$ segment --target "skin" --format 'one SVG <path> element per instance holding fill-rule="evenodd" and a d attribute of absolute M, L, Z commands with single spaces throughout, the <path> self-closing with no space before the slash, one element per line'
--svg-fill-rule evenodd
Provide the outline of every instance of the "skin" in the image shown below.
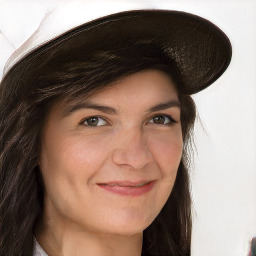
<path fill-rule="evenodd" d="M 103 90 L 81 101 L 74 106 L 69 106 L 65 104 L 57 104 L 53 106 L 46 121 L 42 136 L 42 148 L 39 162 L 45 185 L 45 195 L 43 221 L 36 231 L 36 237 L 38 241 L 48 254 L 52 256 L 89 255 L 99 256 L 132 255 L 141 255 L 143 230 L 149 226 L 159 213 L 167 200 L 173 187 L 181 158 L 183 145 L 177 93 L 171 78 L 159 70 L 146 70 L 128 76 L 108 86 Z M 154 185 L 150 191 L 141 195 L 121 195 L 104 190 L 99 184 L 122 180 L 129 181 L 153 181 Z M 102 110 L 80 107 L 85 103 L 108 106 L 115 109 L 116 113 L 107 113 Z M 161 110 L 151 110 L 153 106 L 172 101 L 174 106 L 166 106 Z M 97 126 L 92 126 L 88 119 L 93 116 L 100 116 Z"/>

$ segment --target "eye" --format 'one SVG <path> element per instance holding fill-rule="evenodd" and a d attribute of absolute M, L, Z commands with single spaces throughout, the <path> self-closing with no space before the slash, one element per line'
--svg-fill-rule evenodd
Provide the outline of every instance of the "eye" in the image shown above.
<path fill-rule="evenodd" d="M 162 115 L 157 115 L 155 116 L 151 119 L 150 119 L 149 123 L 152 124 L 157 124 L 166 125 L 170 124 L 169 125 L 173 123 L 177 123 L 176 122 L 171 116 L 167 115 L 164 115 L 160 114 Z"/>
<path fill-rule="evenodd" d="M 107 125 L 108 124 L 107 121 L 100 117 L 96 116 L 91 116 L 91 117 L 84 119 L 81 123 L 82 125 L 94 127 Z"/>

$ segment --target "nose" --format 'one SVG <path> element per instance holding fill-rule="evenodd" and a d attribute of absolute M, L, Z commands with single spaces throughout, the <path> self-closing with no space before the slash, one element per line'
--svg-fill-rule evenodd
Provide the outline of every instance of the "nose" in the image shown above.
<path fill-rule="evenodd" d="M 145 166 L 152 161 L 153 158 L 146 139 L 141 131 L 129 131 L 131 132 L 125 131 L 127 132 L 123 132 L 116 137 L 115 149 L 113 150 L 112 159 L 115 164 L 120 165 L 125 165 L 130 167 L 134 169 L 141 169 Z"/>

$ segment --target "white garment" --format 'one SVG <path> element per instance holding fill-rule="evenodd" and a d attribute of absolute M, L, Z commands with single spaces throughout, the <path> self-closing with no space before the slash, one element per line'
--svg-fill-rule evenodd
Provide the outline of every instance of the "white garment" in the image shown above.
<path fill-rule="evenodd" d="M 43 249 L 34 237 L 33 255 L 34 256 L 48 256 L 48 255 Z"/>

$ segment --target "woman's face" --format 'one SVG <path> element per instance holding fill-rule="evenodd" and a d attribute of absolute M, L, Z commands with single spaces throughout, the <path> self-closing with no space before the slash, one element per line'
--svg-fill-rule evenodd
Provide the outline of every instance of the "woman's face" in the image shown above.
<path fill-rule="evenodd" d="M 42 137 L 42 148 L 39 162 L 45 185 L 45 218 L 53 218 L 66 227 L 72 227 L 80 231 L 85 230 L 95 232 L 129 235 L 141 232 L 150 225 L 159 213 L 166 202 L 172 190 L 181 158 L 183 145 L 180 118 L 180 108 L 177 94 L 173 82 L 165 73 L 155 70 L 146 70 L 127 76 L 93 95 L 72 105 L 60 104 L 53 106 L 46 121 Z"/>

